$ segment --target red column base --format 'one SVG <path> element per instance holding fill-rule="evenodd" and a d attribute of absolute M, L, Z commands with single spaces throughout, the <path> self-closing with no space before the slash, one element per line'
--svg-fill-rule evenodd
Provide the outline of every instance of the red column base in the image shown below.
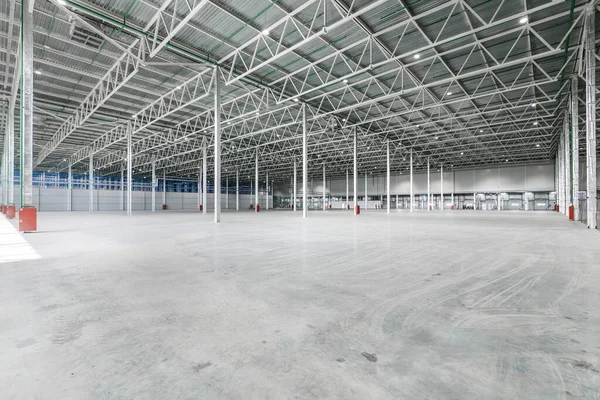
<path fill-rule="evenodd" d="M 203 211 L 203 206 L 201 203 L 198 208 L 199 208 L 199 211 Z M 166 209 L 166 207 L 167 206 L 164 206 L 165 208 L 162 209 Z"/>
<path fill-rule="evenodd" d="M 569 205 L 568 210 L 568 215 L 570 220 L 574 221 L 574 207 L 573 205 Z"/>
<path fill-rule="evenodd" d="M 1 212 L 2 214 L 6 214 L 6 210 L 7 206 L 3 205 L 1 207 Z"/>
<path fill-rule="evenodd" d="M 355 207 L 355 215 L 359 215 L 360 213 L 360 207 L 361 206 L 357 205 Z"/>
<path fill-rule="evenodd" d="M 15 214 L 16 210 L 14 205 L 8 205 L 10 206 L 6 206 L 6 213 L 5 211 L 6 216 L 8 219 L 12 219 L 15 218 Z"/>
<path fill-rule="evenodd" d="M 167 210 L 167 205 L 165 204 L 162 205 L 162 210 Z"/>
<path fill-rule="evenodd" d="M 32 232 L 37 230 L 37 209 L 34 207 L 26 207 L 19 210 L 19 231 L 24 232 Z"/>
<path fill-rule="evenodd" d="M 256 212 L 260 212 L 260 208 L 261 209 L 259 204 L 257 204 L 255 208 Z"/>

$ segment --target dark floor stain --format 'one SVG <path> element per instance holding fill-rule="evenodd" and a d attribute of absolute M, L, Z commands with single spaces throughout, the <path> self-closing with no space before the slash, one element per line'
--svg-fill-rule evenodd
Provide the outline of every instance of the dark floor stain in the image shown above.
<path fill-rule="evenodd" d="M 564 318 L 569 320 L 573 320 L 573 318 L 568 316 L 565 316 Z"/>
<path fill-rule="evenodd" d="M 336 361 L 341 363 L 345 362 L 345 359 L 343 358 L 338 358 Z"/>
<path fill-rule="evenodd" d="M 576 344 L 582 343 L 574 339 L 569 340 L 573 343 L 578 343 Z"/>
<path fill-rule="evenodd" d="M 441 273 L 434 273 L 436 274 L 431 274 L 434 276 L 441 276 Z"/>
<path fill-rule="evenodd" d="M 566 393 L 567 395 L 572 396 L 571 392 L 567 390 Z"/>
<path fill-rule="evenodd" d="M 200 363 L 197 365 L 192 367 L 192 370 L 197 373 L 201 370 L 208 367 L 212 365 L 210 362 L 205 362 L 207 363 Z"/>
<path fill-rule="evenodd" d="M 309 328 L 314 329 L 315 329 L 315 326 L 314 326 L 310 324 L 305 325 Z"/>
<path fill-rule="evenodd" d="M 268 342 L 263 340 L 262 343 L 265 344 Z"/>
<path fill-rule="evenodd" d="M 599 371 L 593 367 L 593 365 L 585 361 L 578 360 L 573 363 L 573 366 L 584 369 L 589 370 L 594 372 L 599 373 L 600 371 Z"/>
<path fill-rule="evenodd" d="M 364 352 L 360 354 L 365 357 L 368 361 L 373 362 L 377 362 L 378 360 L 378 359 L 375 354 L 367 353 L 368 352 Z"/>

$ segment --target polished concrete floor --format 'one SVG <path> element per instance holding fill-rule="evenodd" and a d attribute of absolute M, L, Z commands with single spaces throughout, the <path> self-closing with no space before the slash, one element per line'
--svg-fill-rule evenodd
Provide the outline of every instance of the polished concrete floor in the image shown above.
<path fill-rule="evenodd" d="M 136 214 L 130 218 L 116 213 L 41 213 L 38 233 L 24 235 L 28 243 L 0 240 L 0 267 L 0 398 L 7 399 L 540 399 L 600 398 L 600 235 L 551 212 L 483 212 L 461 211 L 439 213 L 367 212 L 357 217 L 343 211 L 313 212 L 306 221 L 288 210 L 258 213 L 223 213 L 221 225 L 212 224 L 212 215 L 168 212 Z M 0 238 L 16 237 L 4 219 L 0 224 Z"/>

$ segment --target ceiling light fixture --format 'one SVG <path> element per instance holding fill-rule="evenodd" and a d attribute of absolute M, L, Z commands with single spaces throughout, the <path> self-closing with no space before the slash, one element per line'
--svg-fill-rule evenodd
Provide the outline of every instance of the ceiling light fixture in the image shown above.
<path fill-rule="evenodd" d="M 524 24 L 528 22 L 528 18 L 526 17 L 524 17 L 520 19 L 519 22 L 520 24 Z"/>
<path fill-rule="evenodd" d="M 532 107 L 536 107 L 536 103 L 532 103 L 531 105 Z"/>
<path fill-rule="evenodd" d="M 348 79 L 344 79 L 343 82 L 343 83 L 347 84 L 348 83 Z"/>
<path fill-rule="evenodd" d="M 540 144 L 536 144 L 536 147 L 540 147 Z"/>
<path fill-rule="evenodd" d="M 262 32 L 263 35 L 268 36 L 270 32 L 269 29 L 264 29 Z"/>
<path fill-rule="evenodd" d="M 67 4 L 66 3 L 64 0 L 58 0 L 58 4 L 63 5 L 63 6 Z"/>
<path fill-rule="evenodd" d="M 449 96 L 452 95 L 452 92 L 447 92 L 448 97 Z"/>
<path fill-rule="evenodd" d="M 418 53 L 414 55 L 414 57 L 415 59 L 419 59 L 420 57 L 420 53 L 419 55 Z"/>
<path fill-rule="evenodd" d="M 538 122 L 534 122 L 533 125 L 536 126 L 538 125 Z"/>
<path fill-rule="evenodd" d="M 299 102 L 298 98 L 294 98 L 294 102 L 297 102 L 295 103 Z"/>

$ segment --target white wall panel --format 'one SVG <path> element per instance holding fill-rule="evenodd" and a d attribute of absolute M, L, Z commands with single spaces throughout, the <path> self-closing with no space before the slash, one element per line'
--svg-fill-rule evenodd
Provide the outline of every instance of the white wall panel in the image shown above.
<path fill-rule="evenodd" d="M 474 170 L 460 170 L 455 172 L 454 182 L 455 186 L 455 193 L 471 193 L 475 190 L 474 177 Z"/>
<path fill-rule="evenodd" d="M 526 180 L 525 184 L 526 190 L 531 191 L 553 191 L 555 183 L 554 174 L 554 165 L 537 165 L 533 166 L 526 166 Z"/>
<path fill-rule="evenodd" d="M 98 190 L 94 192 L 96 193 L 97 207 L 98 211 L 119 211 L 120 191 L 104 190 Z"/>
<path fill-rule="evenodd" d="M 39 211 L 66 211 L 68 206 L 67 201 L 67 191 L 63 189 L 56 188 L 52 188 L 34 187 L 34 202 L 34 203 L 38 202 L 36 206 Z M 36 192 L 38 196 L 35 196 Z"/>
<path fill-rule="evenodd" d="M 477 192 L 495 192 L 499 191 L 498 180 L 498 168 L 490 168 L 488 169 L 474 170 L 474 176 L 473 180 L 474 184 L 474 190 Z"/>
<path fill-rule="evenodd" d="M 526 190 L 526 180 L 527 167 L 523 166 L 519 166 L 515 167 L 507 167 L 498 169 L 497 183 L 498 187 L 507 192 L 510 191 L 521 191 Z"/>
<path fill-rule="evenodd" d="M 89 211 L 89 191 L 86 189 L 72 189 L 72 211 Z M 66 191 L 68 189 L 62 189 Z"/>
<path fill-rule="evenodd" d="M 472 170 L 444 171 L 444 194 L 459 193 L 487 192 L 518 191 L 554 191 L 554 165 L 547 165 L 537 165 L 493 168 Z M 410 194 L 410 175 L 408 171 L 401 174 L 392 174 L 391 179 L 391 195 L 406 195 Z M 368 182 L 368 196 L 386 195 L 386 175 L 369 175 Z M 427 194 L 427 172 L 414 174 L 414 195 Z M 329 188 L 332 196 L 345 196 L 346 190 L 345 177 L 328 181 Z M 437 169 L 431 172 L 431 192 L 439 195 L 441 186 L 440 173 Z M 357 196 L 364 196 L 365 181 L 363 173 L 358 178 L 358 185 Z M 289 191 L 287 184 L 277 188 L 277 195 L 287 196 Z M 322 193 L 320 181 L 315 180 L 314 191 L 316 197 Z M 353 180 L 351 175 L 349 193 L 353 196 Z M 584 177 L 581 182 L 585 182 Z"/>

